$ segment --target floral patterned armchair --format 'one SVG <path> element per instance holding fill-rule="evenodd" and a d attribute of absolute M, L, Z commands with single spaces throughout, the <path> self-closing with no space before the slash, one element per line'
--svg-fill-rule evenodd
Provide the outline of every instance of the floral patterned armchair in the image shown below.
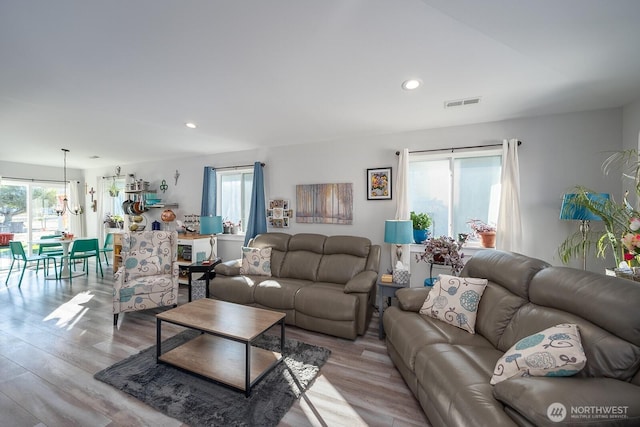
<path fill-rule="evenodd" d="M 177 306 L 179 282 L 178 283 L 179 268 L 177 261 L 177 232 L 157 231 L 144 231 L 138 232 L 124 233 L 122 239 L 122 264 L 114 275 L 113 309 L 114 317 L 114 326 L 117 325 L 118 315 L 123 312 L 143 310 L 170 305 Z"/>

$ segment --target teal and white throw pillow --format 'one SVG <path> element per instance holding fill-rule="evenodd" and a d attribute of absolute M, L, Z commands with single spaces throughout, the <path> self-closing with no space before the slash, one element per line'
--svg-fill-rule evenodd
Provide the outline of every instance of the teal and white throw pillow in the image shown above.
<path fill-rule="evenodd" d="M 475 334 L 475 324 L 478 306 L 482 295 L 488 283 L 487 279 L 483 279 L 453 276 L 441 274 L 433 286 L 421 308 L 419 313 L 435 318 L 462 329 L 472 334 Z"/>
<path fill-rule="evenodd" d="M 512 377 L 543 376 L 555 377 L 560 376 L 572 376 L 579 372 L 586 364 L 586 359 L 577 325 L 573 324 L 560 324 L 524 338 L 520 340 L 505 353 L 497 362 L 490 383 L 493 385 Z"/>
<path fill-rule="evenodd" d="M 272 249 L 270 247 L 262 248 L 242 247 L 242 262 L 240 270 L 240 274 L 253 275 L 271 276 L 271 271 L 270 262 Z"/>

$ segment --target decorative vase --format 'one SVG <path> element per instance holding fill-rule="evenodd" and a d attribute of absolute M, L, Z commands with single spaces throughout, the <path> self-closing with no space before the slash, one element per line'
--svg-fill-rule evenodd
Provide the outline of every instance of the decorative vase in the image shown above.
<path fill-rule="evenodd" d="M 418 244 L 423 243 L 427 238 L 428 230 L 420 230 L 414 229 L 413 232 L 414 242 Z"/>
<path fill-rule="evenodd" d="M 481 232 L 483 233 L 479 233 L 480 238 L 482 247 L 487 248 L 495 248 L 496 232 Z"/>

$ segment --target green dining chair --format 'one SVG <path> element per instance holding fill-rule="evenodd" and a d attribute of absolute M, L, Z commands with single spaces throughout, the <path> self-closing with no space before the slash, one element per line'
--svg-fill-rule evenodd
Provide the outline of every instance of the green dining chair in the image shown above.
<path fill-rule="evenodd" d="M 15 263 L 23 262 L 23 266 L 18 285 L 20 287 L 26 269 L 29 263 L 36 262 L 36 275 L 39 269 L 39 264 L 41 260 L 44 265 L 45 275 L 46 277 L 49 267 L 49 263 L 52 259 L 51 257 L 44 255 L 39 255 L 27 256 L 21 241 L 11 241 L 9 244 L 12 256 L 12 261 L 5 283 L 7 285 Z M 56 262 L 54 259 L 54 264 L 56 279 L 58 276 Z"/>
<path fill-rule="evenodd" d="M 100 249 L 100 253 L 103 253 L 107 266 L 109 266 L 109 258 L 108 253 L 114 251 L 113 244 L 114 246 L 113 240 L 114 238 L 113 233 L 108 233 L 105 238 L 104 244 L 102 248 Z"/>
<path fill-rule="evenodd" d="M 72 281 L 72 268 L 77 260 L 83 260 L 83 269 L 88 276 L 88 261 L 91 257 L 96 259 L 96 275 L 100 270 L 101 277 L 104 277 L 100 258 L 99 243 L 97 238 L 92 238 L 90 239 L 79 239 L 74 241 L 72 245 L 67 259 L 69 263 L 69 276 L 70 284 Z"/>
<path fill-rule="evenodd" d="M 58 257 L 62 256 L 64 252 L 60 243 L 56 242 L 50 243 L 40 243 L 38 250 L 38 255 L 53 257 Z M 60 238 L 62 235 L 47 235 L 45 236 L 41 236 L 40 239 L 43 240 Z"/>

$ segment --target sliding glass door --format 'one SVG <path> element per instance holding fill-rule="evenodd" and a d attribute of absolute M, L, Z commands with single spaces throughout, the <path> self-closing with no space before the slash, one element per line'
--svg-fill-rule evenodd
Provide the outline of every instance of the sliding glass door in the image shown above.
<path fill-rule="evenodd" d="M 56 215 L 56 207 L 61 206 L 64 195 L 64 186 L 62 182 L 34 182 L 3 179 L 0 188 L 0 232 L 13 234 L 13 240 L 25 242 L 25 247 L 30 254 L 34 246 L 26 243 L 40 238 L 45 235 L 57 234 L 68 229 L 68 212 L 61 216 Z M 7 268 L 10 263 L 10 255 L 7 248 L 3 247 L 0 251 L 0 268 Z"/>

